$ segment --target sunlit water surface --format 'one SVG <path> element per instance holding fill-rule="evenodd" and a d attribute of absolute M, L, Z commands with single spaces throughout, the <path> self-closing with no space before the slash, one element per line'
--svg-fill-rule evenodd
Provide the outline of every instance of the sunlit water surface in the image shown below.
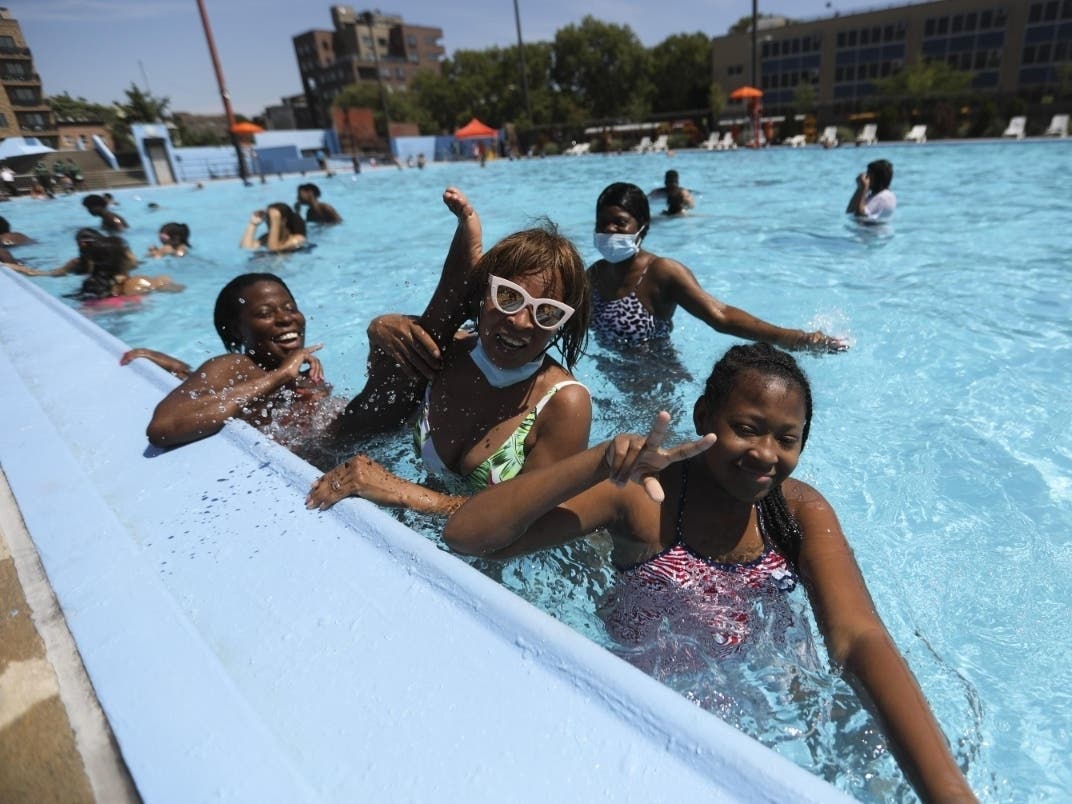
<path fill-rule="evenodd" d="M 554 219 L 590 260 L 595 198 L 610 181 L 632 181 L 650 190 L 672 166 L 697 196 L 695 215 L 655 222 L 646 247 L 686 263 L 712 294 L 770 321 L 793 327 L 819 327 L 852 340 L 847 355 L 801 358 L 815 386 L 816 418 L 797 475 L 820 489 L 836 506 L 881 614 L 920 681 L 974 788 L 985 802 L 1060 800 L 1072 786 L 1067 755 L 1072 727 L 1070 588 L 1072 573 L 1072 449 L 1069 445 L 1072 286 L 1067 232 L 1072 216 L 1072 142 L 912 146 L 567 158 L 368 171 L 358 176 L 272 178 L 247 189 L 233 182 L 116 192 L 135 252 L 144 253 L 164 221 L 186 221 L 194 233 L 190 257 L 147 261 L 142 273 L 168 273 L 188 286 L 184 294 L 153 296 L 131 309 L 87 313 L 130 345 L 154 347 L 195 363 L 222 351 L 211 325 L 211 306 L 223 282 L 243 271 L 273 271 L 285 278 L 308 318 L 308 343 L 324 342 L 321 358 L 341 397 L 362 386 L 368 321 L 383 310 L 419 311 L 435 284 L 455 221 L 439 200 L 443 188 L 454 183 L 467 192 L 484 219 L 486 246 L 544 215 Z M 773 633 L 754 633 L 749 652 L 717 661 L 689 637 L 664 630 L 656 644 L 630 650 L 613 646 L 597 610 L 614 581 L 604 538 L 480 569 L 580 631 L 639 663 L 695 701 L 864 801 L 912 799 L 877 730 L 845 682 L 831 673 L 802 591 L 793 593 L 792 617 Z M 597 400 L 593 438 L 644 428 L 658 408 L 670 409 L 680 434 L 689 436 L 689 410 L 714 359 L 735 342 L 678 313 L 671 356 L 653 355 L 641 369 L 593 346 L 576 371 Z M 250 211 L 275 200 L 293 202 L 297 184 L 312 178 L 347 220 L 344 225 L 310 232 L 316 249 L 288 257 L 251 257 L 236 246 Z M 29 263 L 49 268 L 74 256 L 74 230 L 92 222 L 75 196 L 48 202 L 18 200 L 0 209 L 14 227 L 42 241 L 17 251 Z M 876 157 L 893 161 L 899 208 L 890 227 L 860 229 L 842 216 L 857 173 Z M 423 477 L 405 438 L 389 438 L 370 445 L 370 451 L 408 477 Z M 32 280 L 56 294 L 73 290 L 79 278 Z M 404 520 L 436 540 L 440 523 L 406 515 Z"/>

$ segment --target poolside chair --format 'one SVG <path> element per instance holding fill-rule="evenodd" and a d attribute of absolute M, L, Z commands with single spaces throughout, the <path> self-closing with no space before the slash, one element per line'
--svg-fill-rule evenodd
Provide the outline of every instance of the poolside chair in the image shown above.
<path fill-rule="evenodd" d="M 652 149 L 652 142 L 649 136 L 643 136 L 641 140 L 632 150 L 638 153 L 644 153 Z"/>
<path fill-rule="evenodd" d="M 783 142 L 783 144 L 793 148 L 806 146 L 806 136 L 803 134 L 798 134 L 787 138 Z"/>
<path fill-rule="evenodd" d="M 1010 119 L 1008 126 L 1001 136 L 1006 137 L 1013 137 L 1017 139 L 1023 139 L 1025 135 L 1026 116 L 1015 116 Z"/>
<path fill-rule="evenodd" d="M 1054 115 L 1048 128 L 1044 133 L 1045 136 L 1055 136 L 1064 138 L 1068 136 L 1070 114 L 1057 114 Z"/>
<path fill-rule="evenodd" d="M 717 131 L 712 131 L 707 139 L 700 143 L 700 147 L 701 147 L 707 150 L 711 150 L 715 149 L 719 140 L 719 136 Z"/>
<path fill-rule="evenodd" d="M 917 124 L 912 127 L 904 137 L 904 141 L 915 142 L 921 144 L 926 142 L 926 134 L 927 126 L 924 124 Z"/>
<path fill-rule="evenodd" d="M 865 125 L 856 138 L 856 144 L 873 145 L 877 143 L 877 124 L 871 123 Z"/>
<path fill-rule="evenodd" d="M 838 145 L 837 132 L 837 126 L 826 126 L 818 140 L 819 143 L 825 147 L 835 147 Z"/>
<path fill-rule="evenodd" d="M 577 156 L 590 153 L 591 144 L 587 142 L 582 143 L 574 143 L 571 147 L 566 149 L 563 153 L 563 155 Z"/>
<path fill-rule="evenodd" d="M 651 146 L 651 152 L 664 152 L 668 151 L 668 135 L 659 135 Z"/>
<path fill-rule="evenodd" d="M 722 139 L 718 141 L 715 146 L 715 150 L 729 150 L 736 149 L 737 145 L 731 130 L 727 130 L 723 135 Z"/>

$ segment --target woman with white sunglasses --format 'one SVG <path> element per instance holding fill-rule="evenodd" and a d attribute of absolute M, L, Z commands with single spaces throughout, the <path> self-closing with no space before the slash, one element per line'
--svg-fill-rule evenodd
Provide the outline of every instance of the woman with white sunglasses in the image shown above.
<path fill-rule="evenodd" d="M 453 340 L 440 350 L 440 369 L 426 382 L 414 429 L 415 445 L 427 469 L 444 483 L 442 492 L 402 479 L 365 455 L 357 455 L 315 481 L 307 499 L 307 507 L 325 509 L 347 496 L 360 496 L 382 505 L 444 515 L 456 510 L 472 492 L 509 479 L 528 469 L 548 466 L 587 447 L 591 420 L 591 400 L 586 388 L 574 380 L 569 372 L 582 351 L 588 325 L 589 295 L 583 261 L 572 243 L 549 223 L 508 236 L 479 258 L 469 280 L 478 297 L 475 332 Z M 455 190 L 454 204 L 445 196 L 448 206 L 464 208 L 466 216 L 476 216 L 462 195 Z M 547 353 L 553 345 L 561 352 L 562 364 Z"/>

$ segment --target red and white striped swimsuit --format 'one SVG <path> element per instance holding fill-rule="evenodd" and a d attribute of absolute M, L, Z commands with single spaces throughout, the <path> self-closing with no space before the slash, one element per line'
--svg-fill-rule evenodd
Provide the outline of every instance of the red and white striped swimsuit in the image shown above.
<path fill-rule="evenodd" d="M 694 636 L 710 651 L 719 654 L 730 654 L 748 638 L 755 599 L 761 596 L 780 596 L 795 588 L 797 578 L 785 557 L 773 548 L 767 536 L 764 519 L 757 505 L 757 521 L 765 550 L 756 560 L 742 563 L 720 563 L 700 556 L 685 543 L 681 529 L 686 476 L 683 472 L 675 544 L 653 557 L 624 571 L 606 621 L 609 633 L 622 644 L 640 645 L 655 639 L 664 621 L 673 633 Z"/>

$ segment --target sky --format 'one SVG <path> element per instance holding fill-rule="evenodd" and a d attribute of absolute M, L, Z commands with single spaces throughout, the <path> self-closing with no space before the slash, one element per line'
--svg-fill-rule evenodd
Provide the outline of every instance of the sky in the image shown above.
<path fill-rule="evenodd" d="M 46 95 L 68 94 L 103 104 L 125 99 L 124 91 L 133 83 L 155 95 L 170 98 L 170 111 L 222 114 L 222 104 L 195 0 L 0 0 L 21 26 Z M 291 37 L 312 29 L 331 30 L 330 0 L 204 0 L 234 112 L 250 117 L 302 90 Z M 556 31 L 590 15 L 603 22 L 629 26 L 645 46 L 653 47 L 672 34 L 702 32 L 710 36 L 722 36 L 739 18 L 751 14 L 751 0 L 676 0 L 667 6 L 651 0 L 517 0 L 524 41 L 552 41 Z M 513 0 L 381 0 L 381 12 L 400 15 L 407 23 L 441 28 L 448 57 L 455 51 L 517 44 Z M 907 3 L 845 0 L 759 0 L 759 13 L 790 13 L 795 19 L 809 19 Z M 369 7 L 352 3 L 359 12 Z"/>

